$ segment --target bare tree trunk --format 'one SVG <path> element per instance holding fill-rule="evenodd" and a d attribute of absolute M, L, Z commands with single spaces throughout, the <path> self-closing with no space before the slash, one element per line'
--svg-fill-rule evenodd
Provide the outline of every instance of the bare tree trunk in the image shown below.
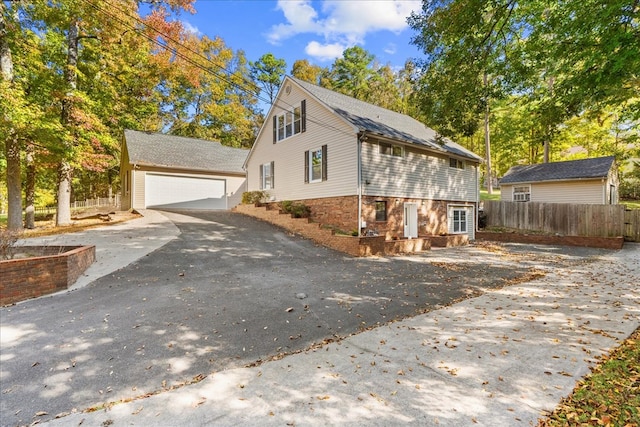
<path fill-rule="evenodd" d="M 35 161 L 35 148 L 33 144 L 27 144 L 25 161 L 26 165 L 25 202 L 25 210 L 26 214 L 25 223 L 25 227 L 29 229 L 35 228 L 35 208 L 34 204 L 35 200 L 35 180 L 36 176 Z"/>
<path fill-rule="evenodd" d="M 23 229 L 22 216 L 21 168 L 20 159 L 21 154 L 20 141 L 12 128 L 6 136 L 5 145 L 5 155 L 7 164 L 6 169 L 6 175 L 8 202 L 8 209 L 7 228 L 10 230 L 19 230 Z M 13 69 L 12 54 L 7 39 L 7 32 L 5 19 L 6 7 L 4 2 L 0 2 L 0 69 L 3 80 L 11 85 L 14 77 Z"/>
<path fill-rule="evenodd" d="M 485 99 L 484 131 L 485 147 L 486 165 L 487 179 L 487 190 L 488 194 L 493 194 L 492 170 L 491 155 L 490 132 L 489 124 L 490 114 L 489 98 L 486 94 Z M 488 93 L 488 77 L 486 71 L 483 76 L 483 80 L 486 92 Z"/>
<path fill-rule="evenodd" d="M 67 65 L 65 69 L 64 76 L 67 87 L 67 92 L 65 97 L 62 102 L 61 122 L 73 135 L 72 127 L 71 111 L 73 106 L 73 102 L 72 98 L 77 87 L 77 71 L 79 35 L 78 21 L 74 18 L 70 23 L 68 35 L 68 42 Z M 68 141 L 65 141 L 65 152 L 58 166 L 58 180 L 57 203 L 56 225 L 63 226 L 71 224 L 71 208 L 70 210 L 72 168 L 68 157 L 71 146 Z"/>

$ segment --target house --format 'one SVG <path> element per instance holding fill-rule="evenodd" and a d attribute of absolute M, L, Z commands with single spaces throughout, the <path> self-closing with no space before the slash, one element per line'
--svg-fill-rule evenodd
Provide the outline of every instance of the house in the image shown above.
<path fill-rule="evenodd" d="M 312 220 L 343 232 L 361 235 L 384 235 L 389 239 L 440 234 L 466 234 L 474 240 L 476 211 L 479 197 L 478 168 L 481 158 L 450 140 L 438 137 L 436 132 L 412 118 L 288 76 L 283 81 L 274 103 L 245 163 L 248 191 L 267 190 L 272 202 L 299 201 L 310 207 Z"/>
<path fill-rule="evenodd" d="M 121 176 L 121 201 L 123 210 L 151 208 L 202 209 L 229 209 L 238 204 L 245 189 L 246 175 L 242 167 L 249 150 L 226 147 L 217 142 L 155 133 L 125 130 L 121 154 L 120 172 Z"/>
<path fill-rule="evenodd" d="M 501 200 L 506 201 L 587 204 L 617 204 L 619 183 L 614 156 L 540 164 L 513 166 L 500 181 L 501 193 Z"/>

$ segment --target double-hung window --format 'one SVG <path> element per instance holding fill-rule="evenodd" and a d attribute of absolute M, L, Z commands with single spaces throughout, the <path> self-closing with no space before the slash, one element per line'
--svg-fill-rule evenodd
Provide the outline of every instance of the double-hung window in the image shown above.
<path fill-rule="evenodd" d="M 293 106 L 288 110 L 282 112 L 274 116 L 273 121 L 273 141 L 274 143 L 306 131 L 306 103 L 304 99 L 300 104 Z"/>
<path fill-rule="evenodd" d="M 530 193 L 530 186 L 517 186 L 513 188 L 513 201 L 516 202 L 529 202 L 531 194 Z"/>
<path fill-rule="evenodd" d="M 260 165 L 260 188 L 263 190 L 268 190 L 274 188 L 274 161 Z"/>
<path fill-rule="evenodd" d="M 448 165 L 452 168 L 461 169 L 465 169 L 465 165 L 464 161 L 451 157 L 449 159 L 450 164 Z"/>
<path fill-rule="evenodd" d="M 454 208 L 452 212 L 453 216 L 453 233 L 467 233 L 467 210 L 464 208 L 460 208 L 458 209 Z"/>
<path fill-rule="evenodd" d="M 327 145 L 323 145 L 322 147 L 304 152 L 305 172 L 305 183 L 312 183 L 326 181 L 327 179 Z"/>
<path fill-rule="evenodd" d="M 383 142 L 379 142 L 379 149 L 381 154 L 390 156 L 399 157 L 403 157 L 404 151 L 402 146 L 400 145 L 394 145 L 389 143 Z"/>

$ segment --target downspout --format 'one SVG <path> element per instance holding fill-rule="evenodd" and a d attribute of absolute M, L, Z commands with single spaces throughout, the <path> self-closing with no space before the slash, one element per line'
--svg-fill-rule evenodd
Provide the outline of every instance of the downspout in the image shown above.
<path fill-rule="evenodd" d="M 358 223 L 357 225 L 358 237 L 361 237 L 362 221 L 362 157 L 361 159 L 362 151 L 362 141 L 364 138 L 364 133 L 361 133 L 357 140 L 357 184 L 358 206 Z"/>

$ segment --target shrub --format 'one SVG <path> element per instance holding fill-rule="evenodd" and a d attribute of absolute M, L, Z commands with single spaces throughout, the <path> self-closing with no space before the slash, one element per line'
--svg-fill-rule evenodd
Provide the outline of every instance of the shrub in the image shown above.
<path fill-rule="evenodd" d="M 242 195 L 242 201 L 241 199 L 242 204 L 260 204 L 266 202 L 270 196 L 268 192 L 263 190 L 258 190 L 256 191 L 244 192 Z"/>
<path fill-rule="evenodd" d="M 307 218 L 311 215 L 311 210 L 309 206 L 305 205 L 304 203 L 288 201 L 282 201 L 281 204 L 281 208 L 283 212 L 290 214 L 295 218 Z"/>
<path fill-rule="evenodd" d="M 0 260 L 5 260 L 12 259 L 14 255 L 15 245 L 17 241 L 22 235 L 22 231 L 17 231 L 5 229 L 0 229 Z"/>

